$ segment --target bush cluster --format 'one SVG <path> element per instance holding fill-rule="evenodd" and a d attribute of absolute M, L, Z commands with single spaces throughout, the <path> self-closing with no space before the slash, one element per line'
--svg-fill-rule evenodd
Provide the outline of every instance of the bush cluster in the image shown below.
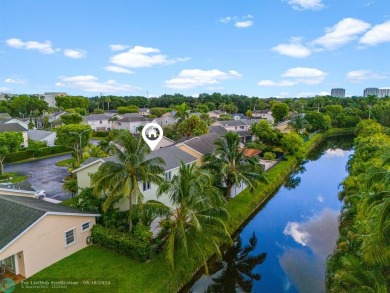
<path fill-rule="evenodd" d="M 151 249 L 151 242 L 149 237 L 143 237 L 146 235 L 137 238 L 137 236 L 128 233 L 124 233 L 111 228 L 107 228 L 100 225 L 94 225 L 92 232 L 92 238 L 94 243 L 106 248 L 116 251 L 121 254 L 128 256 L 134 259 L 142 261 L 146 261 L 150 257 Z"/>
<path fill-rule="evenodd" d="M 34 157 L 32 152 L 28 150 L 24 150 L 24 151 L 15 152 L 15 153 L 8 154 L 5 156 L 4 163 L 11 163 L 29 159 Z M 46 147 L 42 148 L 40 152 L 36 154 L 35 153 L 35 158 L 40 157 L 48 156 L 49 155 L 61 153 L 69 151 L 69 148 L 68 148 L 64 146 L 54 146 L 52 147 Z"/>

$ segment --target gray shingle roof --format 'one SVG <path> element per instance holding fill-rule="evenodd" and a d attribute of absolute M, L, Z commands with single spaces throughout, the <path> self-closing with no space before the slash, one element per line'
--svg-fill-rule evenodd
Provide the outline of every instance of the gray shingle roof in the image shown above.
<path fill-rule="evenodd" d="M 110 116 L 109 116 L 105 114 L 94 114 L 87 116 L 83 116 L 83 119 L 86 121 L 93 121 L 106 120 L 110 119 Z"/>
<path fill-rule="evenodd" d="M 49 212 L 58 213 L 83 214 L 92 214 L 77 209 L 44 201 L 38 199 L 20 196 L 4 195 L 0 195 L 0 250 L 4 248 L 9 243 L 44 215 Z"/>
<path fill-rule="evenodd" d="M 143 116 L 137 113 L 127 113 L 119 116 L 123 117 L 122 118 L 117 120 L 117 121 L 122 122 L 129 122 L 146 121 L 150 121 L 150 119 L 146 118 Z"/>
<path fill-rule="evenodd" d="M 217 125 L 219 126 L 210 126 L 209 128 L 209 132 L 212 133 L 216 133 L 220 135 L 222 135 L 226 133 L 227 132 L 228 132 L 224 127 Z"/>
<path fill-rule="evenodd" d="M 226 121 L 220 121 L 219 124 L 223 126 L 243 126 L 247 124 L 241 120 L 228 120 Z"/>
<path fill-rule="evenodd" d="M 198 152 L 204 155 L 212 153 L 215 151 L 216 147 L 214 143 L 220 136 L 219 134 L 215 133 L 208 133 L 210 134 L 203 135 L 184 142 L 184 144 Z"/>
<path fill-rule="evenodd" d="M 9 123 L 7 124 L 0 124 L 0 133 L 3 132 L 23 132 L 28 130 L 22 126 L 18 123 Z"/>
<path fill-rule="evenodd" d="M 28 138 L 35 141 L 40 141 L 54 133 L 55 132 L 50 131 L 36 130 L 30 130 L 26 133 L 28 134 Z"/>

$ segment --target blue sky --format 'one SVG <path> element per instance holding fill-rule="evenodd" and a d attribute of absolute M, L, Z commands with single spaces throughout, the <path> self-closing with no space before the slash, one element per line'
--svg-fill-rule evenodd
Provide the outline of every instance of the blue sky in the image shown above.
<path fill-rule="evenodd" d="M 158 96 L 164 94 L 180 93 L 195 96 L 201 93 L 231 93 L 262 97 L 291 97 L 330 93 L 331 88 L 344 87 L 347 95 L 362 95 L 364 87 L 390 87 L 390 1 L 386 0 L 215 0 L 136 1 L 114 0 L 33 0 L 0 0 L 0 92 L 21 93 L 41 93 L 49 91 L 61 91 L 74 95 L 95 96 L 100 94 Z"/>

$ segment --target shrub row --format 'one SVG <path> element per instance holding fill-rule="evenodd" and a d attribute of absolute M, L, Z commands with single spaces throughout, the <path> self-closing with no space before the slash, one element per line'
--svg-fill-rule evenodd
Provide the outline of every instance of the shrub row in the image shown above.
<path fill-rule="evenodd" d="M 11 163 L 29 159 L 35 157 L 35 158 L 47 156 L 49 155 L 62 153 L 70 151 L 71 150 L 67 147 L 63 146 L 55 146 L 51 147 L 44 147 L 40 152 L 33 155 L 33 152 L 32 152 L 28 150 L 21 151 L 9 154 L 5 156 L 4 163 Z"/>
<path fill-rule="evenodd" d="M 151 246 L 150 242 L 137 239 L 129 233 L 123 233 L 111 228 L 107 228 L 97 224 L 92 228 L 92 238 L 94 243 L 106 248 L 116 251 L 119 253 L 141 261 L 145 261 L 149 258 L 151 250 Z"/>
<path fill-rule="evenodd" d="M 93 132 L 92 136 L 95 137 L 105 137 L 109 135 L 109 131 L 93 131 Z"/>

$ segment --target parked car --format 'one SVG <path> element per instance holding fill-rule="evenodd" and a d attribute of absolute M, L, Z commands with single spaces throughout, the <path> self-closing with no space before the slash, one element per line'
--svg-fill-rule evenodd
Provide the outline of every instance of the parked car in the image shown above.
<path fill-rule="evenodd" d="M 41 191 L 37 191 L 35 194 L 35 198 L 42 199 L 46 197 L 46 193 L 45 190 L 39 190 Z"/>

